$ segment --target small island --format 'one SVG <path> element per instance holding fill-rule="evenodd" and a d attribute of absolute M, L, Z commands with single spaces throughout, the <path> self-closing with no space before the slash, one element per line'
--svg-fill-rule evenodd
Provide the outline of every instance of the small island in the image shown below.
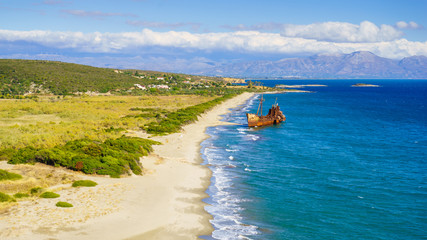
<path fill-rule="evenodd" d="M 354 87 L 381 87 L 378 85 L 370 84 L 362 83 L 358 83 L 351 86 Z"/>
<path fill-rule="evenodd" d="M 313 87 L 327 87 L 327 85 L 317 84 L 311 84 L 295 85 L 291 85 L 279 84 L 275 86 L 278 88 L 296 88 Z"/>

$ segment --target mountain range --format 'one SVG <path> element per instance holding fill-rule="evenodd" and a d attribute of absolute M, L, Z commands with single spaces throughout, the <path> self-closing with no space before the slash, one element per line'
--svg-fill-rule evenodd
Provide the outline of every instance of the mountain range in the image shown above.
<path fill-rule="evenodd" d="M 204 69 L 196 73 L 203 75 L 225 76 L 247 78 L 325 78 L 337 78 L 346 79 L 350 78 L 363 79 L 373 78 L 376 79 L 427 79 L 427 56 L 417 56 L 407 57 L 400 60 L 396 60 L 380 57 L 370 52 L 364 51 L 359 51 L 348 54 L 322 55 L 316 55 L 308 57 L 294 58 L 287 58 L 276 61 L 257 61 L 236 63 L 219 65 Z"/>

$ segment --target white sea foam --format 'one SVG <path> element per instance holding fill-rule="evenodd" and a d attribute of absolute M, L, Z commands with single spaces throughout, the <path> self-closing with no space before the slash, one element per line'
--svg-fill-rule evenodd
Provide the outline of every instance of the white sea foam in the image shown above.
<path fill-rule="evenodd" d="M 258 170 L 248 169 L 250 168 L 245 168 L 244 170 L 248 172 L 258 172 Z"/>
<path fill-rule="evenodd" d="M 247 136 L 247 140 L 248 139 L 252 141 L 257 141 L 260 137 L 256 135 L 252 134 L 247 134 L 246 138 Z"/>
<path fill-rule="evenodd" d="M 219 157 L 215 151 L 204 151 L 204 153 L 213 154 L 215 157 L 206 156 L 207 159 L 211 159 L 218 164 L 216 165 L 212 165 L 213 181 L 214 185 L 210 187 L 211 203 L 204 208 L 213 216 L 211 222 L 215 229 L 211 236 L 215 239 L 251 239 L 247 237 L 259 234 L 258 227 L 242 223 L 243 220 L 240 214 L 245 210 L 240 204 L 248 200 L 239 197 L 238 192 L 232 190 L 234 186 L 232 179 L 236 177 L 233 173 L 228 170 L 227 166 L 235 166 L 229 163 L 225 164 Z"/>
<path fill-rule="evenodd" d="M 237 131 L 241 134 L 246 134 L 246 131 L 249 129 L 245 128 L 237 128 Z"/>
<path fill-rule="evenodd" d="M 236 165 L 230 164 L 230 163 L 226 166 L 229 168 L 236 168 Z"/>
<path fill-rule="evenodd" d="M 206 159 L 208 164 L 214 164 L 216 160 L 222 157 L 219 153 L 216 152 L 219 150 L 212 147 L 205 147 L 203 151 L 204 156 Z"/>
<path fill-rule="evenodd" d="M 225 149 L 225 151 L 230 152 L 236 152 L 240 150 L 236 149 Z"/>
<path fill-rule="evenodd" d="M 222 126 L 217 126 L 215 129 L 218 131 L 215 133 L 222 132 L 223 132 L 227 130 L 227 129 Z"/>
<path fill-rule="evenodd" d="M 239 151 L 239 145 L 231 146 L 227 145 L 225 149 L 212 146 L 212 141 L 218 138 L 218 134 L 229 129 L 224 127 L 218 127 L 212 131 L 208 132 L 213 136 L 202 144 L 202 154 L 205 161 L 210 167 L 212 171 L 212 183 L 208 190 L 210 198 L 206 200 L 210 204 L 205 207 L 206 211 L 213 216 L 211 222 L 215 229 L 212 234 L 213 239 L 248 239 L 252 236 L 260 233 L 257 226 L 246 224 L 242 218 L 241 213 L 245 210 L 241 203 L 249 200 L 241 197 L 234 183 L 234 179 L 239 177 L 232 168 L 237 167 L 231 161 L 236 164 L 234 152 Z M 231 121 L 245 123 L 247 117 L 242 117 L 243 113 L 247 112 L 250 106 L 256 98 L 253 98 L 247 102 L 246 106 L 238 110 L 238 112 L 232 112 L 229 116 Z M 236 134 L 247 137 L 247 133 L 253 130 L 245 127 L 238 127 Z M 253 135 L 252 138 L 259 138 Z M 252 140 L 251 136 L 249 139 Z"/>

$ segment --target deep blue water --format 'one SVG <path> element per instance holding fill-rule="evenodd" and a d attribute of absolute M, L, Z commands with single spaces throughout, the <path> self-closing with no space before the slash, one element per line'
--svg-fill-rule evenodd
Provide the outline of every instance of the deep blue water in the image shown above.
<path fill-rule="evenodd" d="M 285 84 L 326 84 L 328 87 L 310 87 L 305 90 L 317 91 L 312 93 L 294 93 L 265 95 L 264 113 L 277 100 L 287 118 L 286 122 L 280 125 L 258 128 L 248 128 L 245 113 L 257 111 L 259 95 L 226 115 L 225 120 L 239 124 L 207 128 L 207 133 L 213 136 L 202 143 L 202 155 L 213 172 L 212 183 L 207 192 L 211 197 L 206 200 L 210 205 L 205 208 L 215 218 L 211 221 L 215 229 L 211 238 L 218 239 L 422 239 L 427 239 L 427 80 L 315 80 L 295 81 L 264 81 L 264 85 Z M 382 85 L 378 88 L 358 88 L 350 86 L 360 81 Z"/>

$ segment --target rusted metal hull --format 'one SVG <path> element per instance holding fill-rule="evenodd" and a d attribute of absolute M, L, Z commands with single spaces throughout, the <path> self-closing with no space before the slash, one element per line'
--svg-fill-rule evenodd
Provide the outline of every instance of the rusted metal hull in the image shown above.
<path fill-rule="evenodd" d="M 278 124 L 286 120 L 285 116 L 280 109 L 279 105 L 276 103 L 270 108 L 268 114 L 264 116 L 262 116 L 262 107 L 263 99 L 261 96 L 260 101 L 260 102 L 257 113 L 256 114 L 250 113 L 246 113 L 249 128 L 250 127 L 267 126 L 269 125 Z"/>
<path fill-rule="evenodd" d="M 286 120 L 286 117 L 279 117 L 273 118 L 266 116 L 258 116 L 255 114 L 253 114 L 247 113 L 248 125 L 250 127 L 255 127 L 266 126 L 276 124 L 278 124 Z"/>

